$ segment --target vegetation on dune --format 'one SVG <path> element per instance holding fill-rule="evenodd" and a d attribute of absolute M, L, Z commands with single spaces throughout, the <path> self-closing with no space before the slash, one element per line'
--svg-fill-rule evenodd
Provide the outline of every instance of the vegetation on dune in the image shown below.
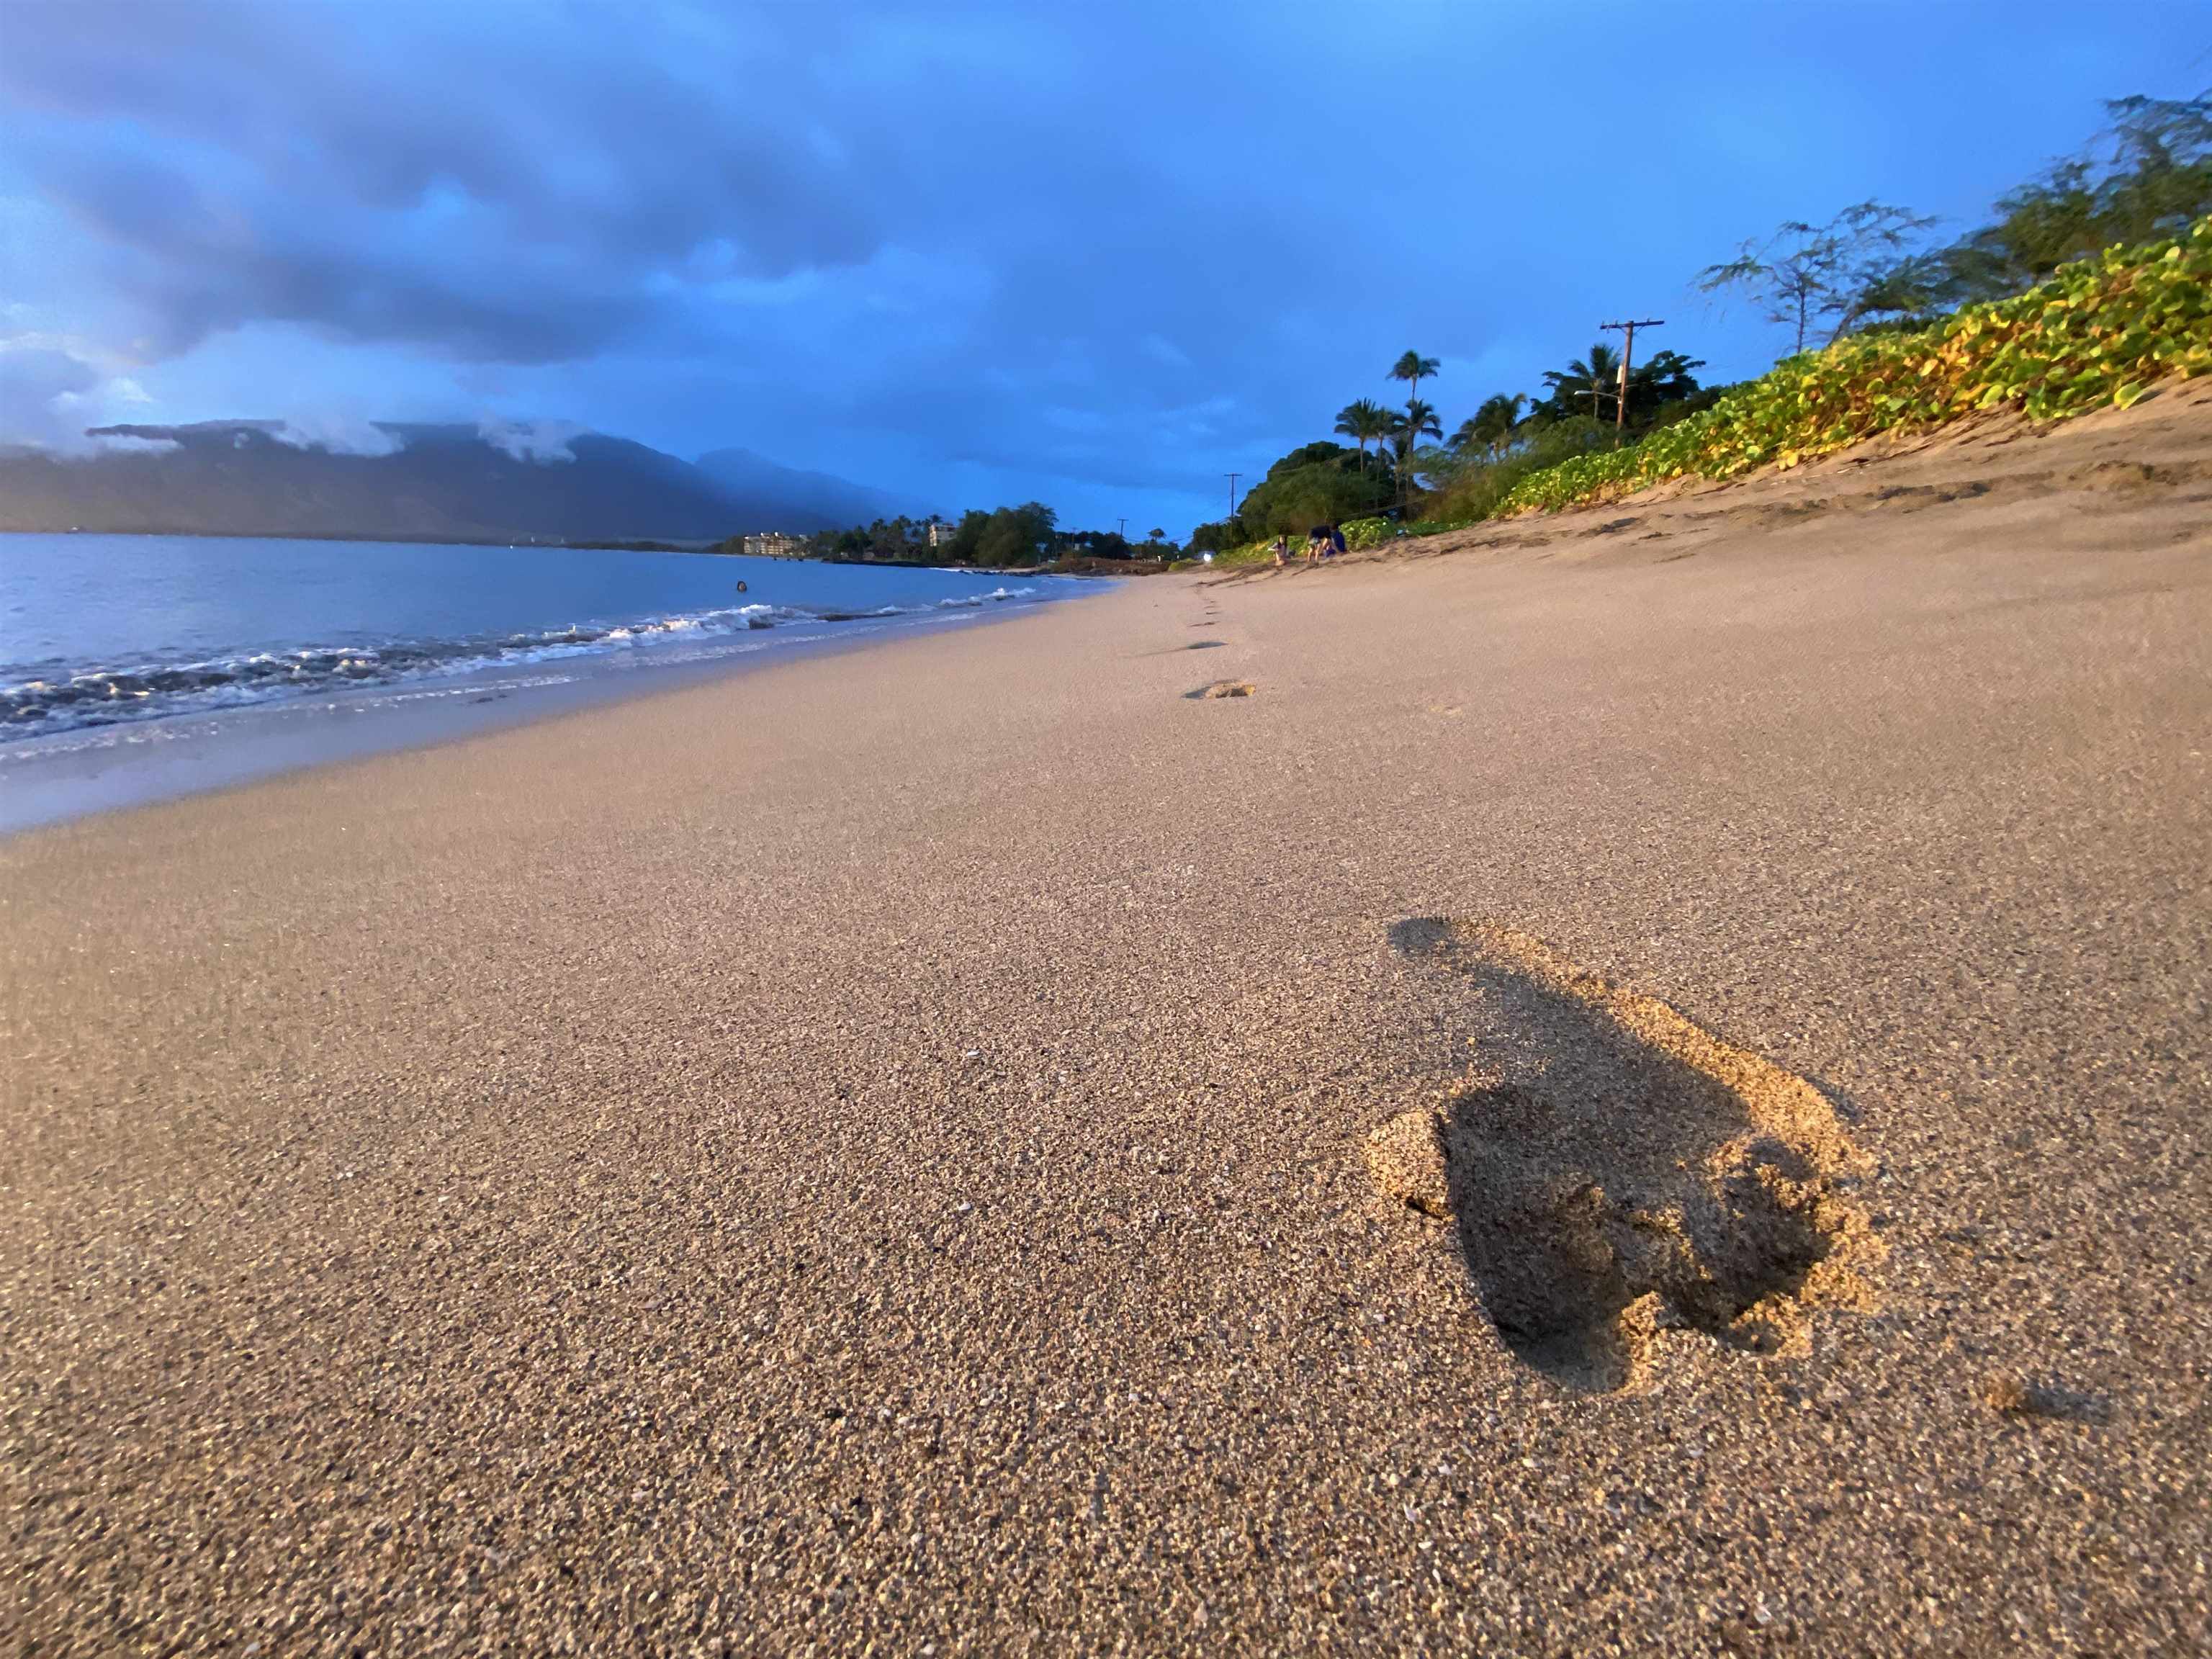
<path fill-rule="evenodd" d="M 1559 420 L 1532 421 L 1514 434 L 1512 444 L 1496 458 L 1473 459 L 1444 472 L 1425 504 L 1425 519 L 1441 528 L 1491 517 L 1521 482 L 1561 464 L 1610 450 L 1619 439 L 1611 416 L 1601 418 L 1584 414 Z M 1407 533 L 1419 533 L 1408 524 Z"/>
<path fill-rule="evenodd" d="M 1913 252 L 1910 241 L 1933 222 L 1881 203 L 1860 203 L 1819 228 L 1795 222 L 1699 276 L 1705 292 L 1742 292 L 1795 331 L 1799 353 L 1674 424 L 1659 423 L 1632 447 L 1571 457 L 1525 474 L 1476 516 L 1571 506 L 1688 474 L 1723 479 L 1771 462 L 1786 467 L 1888 430 L 1929 427 L 1978 410 L 2009 406 L 2044 421 L 2136 401 L 2157 380 L 2212 368 L 2212 95 L 2180 102 L 2131 96 L 2107 105 L 2111 124 L 2083 153 L 1999 199 L 1992 221 L 1945 246 Z M 1827 328 L 1826 349 L 1803 352 L 1808 330 Z"/>
<path fill-rule="evenodd" d="M 1761 306 L 1768 321 L 1795 327 L 1795 353 L 1804 352 L 1808 329 L 1831 323 L 1830 344 L 1862 320 L 1911 313 L 1917 307 L 1918 283 L 1899 279 L 1899 262 L 1912 237 L 1936 222 L 1929 218 L 1870 201 L 1847 207 L 1823 227 L 1788 221 L 1765 243 L 1747 242 L 1734 259 L 1706 268 L 1697 285 L 1705 294 L 1743 292 Z"/>
<path fill-rule="evenodd" d="M 1734 390 L 1706 410 L 1652 433 L 1632 447 L 1574 458 L 1522 478 L 1496 505 L 1498 513 L 1553 508 L 1604 498 L 1685 475 L 1724 479 L 1771 462 L 1787 467 L 1893 428 L 1929 427 L 1978 410 L 2016 406 L 2034 420 L 2055 419 L 2109 405 L 2130 406 L 2160 379 L 2212 372 L 2212 217 L 2179 240 L 2133 248 L 2118 247 L 2058 270 L 2050 280 L 2012 299 L 1968 307 L 1918 332 L 1849 335 L 1822 350 L 1790 358 L 1765 377 Z"/>
<path fill-rule="evenodd" d="M 1942 247 L 1904 258 L 1880 276 L 1891 317 L 1926 317 L 1965 304 L 2005 297 L 2041 281 L 2061 266 L 2093 258 L 2109 247 L 2135 246 L 2180 234 L 2191 222 L 2212 213 L 2212 94 L 2185 101 L 2133 96 L 2106 103 L 2109 125 L 2076 156 L 2063 161 L 1999 200 L 1993 221 Z"/>

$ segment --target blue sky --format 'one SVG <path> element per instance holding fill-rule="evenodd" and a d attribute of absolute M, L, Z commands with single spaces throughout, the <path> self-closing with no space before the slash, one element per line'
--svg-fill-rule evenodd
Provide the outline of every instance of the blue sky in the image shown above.
<path fill-rule="evenodd" d="M 1385 370 L 1409 346 L 1443 361 L 1429 395 L 1451 426 L 1491 392 L 1528 389 L 1622 312 L 1669 319 L 1654 341 L 1710 360 L 1709 379 L 1759 372 L 1786 341 L 1749 310 L 1716 312 L 1688 290 L 1694 272 L 1787 217 L 1821 218 L 1869 196 L 1971 225 L 1995 197 L 2094 131 L 2103 97 L 2193 94 L 2212 82 L 2212 12 L 2201 3 L 1487 3 L 853 4 L 205 3 L 0 0 L 0 437 L 66 446 L 96 422 L 279 416 L 342 447 L 375 418 L 576 422 L 690 456 L 726 444 L 884 487 L 942 511 L 1040 497 L 1071 523 L 1182 531 L 1222 509 L 1226 480 L 1328 431 L 1344 402 L 1393 394 Z"/>

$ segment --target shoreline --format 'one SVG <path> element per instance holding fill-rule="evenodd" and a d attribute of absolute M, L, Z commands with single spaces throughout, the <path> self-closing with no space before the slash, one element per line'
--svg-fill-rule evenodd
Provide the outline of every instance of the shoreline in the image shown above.
<path fill-rule="evenodd" d="M 1316 568 L 1135 581 L 994 628 L 941 630 L 0 840 L 0 1297 L 9 1616 L 45 1651 L 236 1645 L 418 1652 L 807 1644 L 843 1651 L 1639 1650 L 2191 1650 L 2212 1638 L 2212 1604 L 2186 1565 L 2212 1548 L 2203 1130 L 2212 829 L 2212 422 L 2139 409 L 2131 417 L 1553 518 Z M 1653 1317 L 1613 1364 L 1547 1230 L 1727 1162 L 1725 1096 L 1654 1101 L 1681 1073 L 1620 1042 L 1638 1020 L 1712 1078 L 1756 1076 L 1761 1134 L 1805 1136 L 1855 1283 L 1832 1297 L 1735 1237 L 1780 1334 L 1772 1348 Z M 1510 1153 L 1420 1209 L 1376 1186 L 1371 1136 L 1437 1110 Z M 1599 1094 L 1520 1141 L 1509 1109 L 1528 1078 L 1599 1079 Z"/>
<path fill-rule="evenodd" d="M 759 671 L 787 659 L 878 648 L 905 636 L 1012 620 L 1026 611 L 1092 597 L 1078 592 L 1024 604 L 878 620 L 866 617 L 787 624 L 705 646 L 658 645 L 639 653 L 589 654 L 488 665 L 207 711 L 183 711 L 149 720 L 100 723 L 0 740 L 0 841 L 46 824 L 150 805 L 383 753 L 440 744 L 632 698 L 659 696 L 720 677 Z"/>
<path fill-rule="evenodd" d="M 446 546 L 521 550 L 533 548 L 562 551 L 655 552 L 725 558 L 763 558 L 771 562 L 940 572 L 951 574 L 1115 576 L 1116 566 L 1128 566 L 1127 574 L 1158 574 L 1164 568 L 1158 560 L 1088 558 L 1014 567 L 939 564 L 928 562 L 750 555 L 724 550 L 722 544 L 730 538 L 690 543 L 650 538 L 606 538 L 562 541 L 360 534 L 282 535 L 264 532 L 90 530 L 74 526 L 45 530 L 0 529 L 0 544 L 9 536 L 41 537 L 85 536 L 293 542 L 380 544 L 415 547 Z"/>

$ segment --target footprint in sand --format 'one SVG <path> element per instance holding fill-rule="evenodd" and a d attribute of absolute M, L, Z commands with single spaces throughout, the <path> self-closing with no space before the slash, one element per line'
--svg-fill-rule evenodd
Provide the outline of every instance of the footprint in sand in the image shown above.
<path fill-rule="evenodd" d="M 1257 688 L 1250 682 L 1235 679 L 1225 679 L 1214 682 L 1186 694 L 1187 700 L 1208 700 L 1249 697 L 1255 694 Z"/>
<path fill-rule="evenodd" d="M 1662 1002 L 1613 988 L 1524 933 L 1486 925 L 1417 918 L 1391 929 L 1395 949 L 1471 993 L 1482 1069 L 1435 1108 L 1408 1114 L 1379 1129 L 1368 1143 L 1369 1164 L 1384 1193 L 1424 1212 L 1451 1219 L 1481 1304 L 1504 1344 L 1528 1364 L 1579 1392 L 1616 1390 L 1643 1380 L 1659 1355 L 1658 1331 L 1686 1328 L 1743 1352 L 1802 1352 L 1812 1309 L 1874 1307 L 1866 1273 L 1883 1253 L 1868 1218 L 1850 1192 L 1871 1164 L 1847 1139 L 1828 1100 L 1808 1082 L 1706 1032 Z"/>

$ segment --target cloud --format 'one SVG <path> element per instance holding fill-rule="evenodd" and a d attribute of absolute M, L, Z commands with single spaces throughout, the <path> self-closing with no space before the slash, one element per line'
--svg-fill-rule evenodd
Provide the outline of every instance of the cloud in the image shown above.
<path fill-rule="evenodd" d="M 333 454 L 379 457 L 395 453 L 405 447 L 403 436 L 374 422 L 333 410 L 287 416 L 270 434 L 280 443 L 300 449 L 319 449 Z"/>
<path fill-rule="evenodd" d="M 96 448 L 84 429 L 97 421 L 98 393 L 106 377 L 93 364 L 70 349 L 33 336 L 0 342 L 0 442 L 28 446 L 64 454 L 90 453 Z"/>
<path fill-rule="evenodd" d="M 1154 361 L 1176 369 L 1188 369 L 1194 366 L 1191 358 L 1174 343 L 1158 334 L 1147 332 L 1138 340 L 1139 349 Z"/>
<path fill-rule="evenodd" d="M 125 5 L 79 1 L 18 10 L 0 70 L 18 170 L 86 239 L 105 285 L 138 312 L 147 355 L 159 360 L 252 320 L 299 322 L 356 339 L 402 343 L 466 361 L 540 362 L 586 356 L 650 325 L 702 248 L 720 276 L 771 282 L 805 270 L 865 261 L 881 242 L 871 205 L 899 163 L 879 146 L 827 133 L 811 116 L 820 97 L 800 20 L 771 15 L 748 27 L 628 13 L 611 41 L 611 13 L 517 29 L 506 12 Z"/>
<path fill-rule="evenodd" d="M 65 349 L 26 338 L 0 343 L 0 395 L 10 408 L 19 402 L 44 403 L 59 396 L 83 393 L 99 384 L 100 376 L 90 364 Z"/>
<path fill-rule="evenodd" d="M 574 461 L 573 441 L 588 429 L 574 422 L 551 421 L 518 422 L 488 416 L 477 423 L 477 434 L 483 441 L 522 463 L 548 465 Z"/>

